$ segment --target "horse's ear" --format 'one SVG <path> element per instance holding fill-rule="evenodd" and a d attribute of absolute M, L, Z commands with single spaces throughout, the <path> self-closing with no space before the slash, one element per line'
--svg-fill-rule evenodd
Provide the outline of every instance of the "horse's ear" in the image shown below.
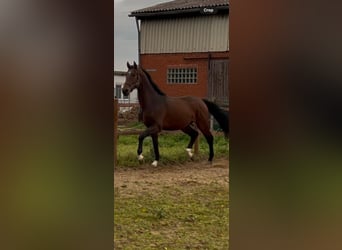
<path fill-rule="evenodd" d="M 134 60 L 134 64 L 133 65 L 135 69 L 137 69 L 137 65 L 135 61 Z"/>
<path fill-rule="evenodd" d="M 128 69 L 131 69 L 132 67 L 127 60 L 127 65 Z"/>

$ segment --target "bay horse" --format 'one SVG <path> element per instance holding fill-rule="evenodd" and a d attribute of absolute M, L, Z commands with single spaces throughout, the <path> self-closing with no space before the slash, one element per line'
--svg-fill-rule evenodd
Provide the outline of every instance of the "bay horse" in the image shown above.
<path fill-rule="evenodd" d="M 160 157 L 158 145 L 158 133 L 162 130 L 181 130 L 190 136 L 190 141 L 186 149 L 190 158 L 193 158 L 192 148 L 195 141 L 198 136 L 198 129 L 203 133 L 209 146 L 209 157 L 208 161 L 211 163 L 214 155 L 213 144 L 213 135 L 211 134 L 209 124 L 210 112 L 218 122 L 224 132 L 226 137 L 228 136 L 229 128 L 228 112 L 220 108 L 214 103 L 207 100 L 192 96 L 176 97 L 168 96 L 160 90 L 156 83 L 155 84 L 150 75 L 141 67 L 135 63 L 131 65 L 127 62 L 128 70 L 126 74 L 126 79 L 122 91 L 126 97 L 132 90 L 137 89 L 138 93 L 138 98 L 142 112 L 141 116 L 143 122 L 147 128 L 139 136 L 139 140 L 137 152 L 139 161 L 143 160 L 142 150 L 143 140 L 148 136 L 152 137 L 155 159 L 151 165 L 157 166 Z"/>

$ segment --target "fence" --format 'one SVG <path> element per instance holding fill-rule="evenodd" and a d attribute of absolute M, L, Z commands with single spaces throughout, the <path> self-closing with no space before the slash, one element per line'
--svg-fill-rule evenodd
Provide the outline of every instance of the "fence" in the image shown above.
<path fill-rule="evenodd" d="M 119 112 L 121 104 L 119 104 L 118 99 L 115 98 L 114 101 L 114 165 L 116 165 L 117 161 L 117 144 L 119 136 L 130 135 L 137 135 L 144 131 L 145 130 L 139 130 L 135 129 L 120 131 L 118 130 L 118 126 Z M 194 154 L 198 154 L 199 148 L 199 137 L 198 137 L 194 145 Z M 180 132 L 168 131 L 162 131 L 161 134 L 173 134 L 178 133 Z"/>

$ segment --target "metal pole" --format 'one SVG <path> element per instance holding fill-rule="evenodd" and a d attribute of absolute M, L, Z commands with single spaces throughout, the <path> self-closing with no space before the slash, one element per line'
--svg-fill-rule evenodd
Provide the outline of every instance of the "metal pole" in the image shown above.
<path fill-rule="evenodd" d="M 141 39 L 140 28 L 139 21 L 137 17 L 135 17 L 136 23 L 138 34 L 138 63 L 140 66 L 141 62 L 140 58 L 141 50 Z"/>

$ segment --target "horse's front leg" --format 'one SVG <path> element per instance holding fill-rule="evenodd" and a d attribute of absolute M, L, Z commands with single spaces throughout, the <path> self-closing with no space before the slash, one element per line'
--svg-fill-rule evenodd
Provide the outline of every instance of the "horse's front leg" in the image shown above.
<path fill-rule="evenodd" d="M 160 155 L 159 154 L 158 137 L 158 133 L 156 133 L 151 135 L 153 144 L 154 151 L 155 157 L 155 159 L 152 164 L 153 166 L 157 166 L 159 159 Z"/>
<path fill-rule="evenodd" d="M 138 160 L 141 161 L 144 159 L 143 154 L 142 156 L 143 148 L 143 142 L 146 137 L 149 136 L 157 134 L 161 131 L 160 130 L 158 126 L 153 126 L 148 128 L 139 135 L 139 141 L 137 153 L 138 155 Z M 159 151 L 158 153 L 158 159 L 159 157 Z M 155 166 L 155 163 L 154 164 Z"/>

